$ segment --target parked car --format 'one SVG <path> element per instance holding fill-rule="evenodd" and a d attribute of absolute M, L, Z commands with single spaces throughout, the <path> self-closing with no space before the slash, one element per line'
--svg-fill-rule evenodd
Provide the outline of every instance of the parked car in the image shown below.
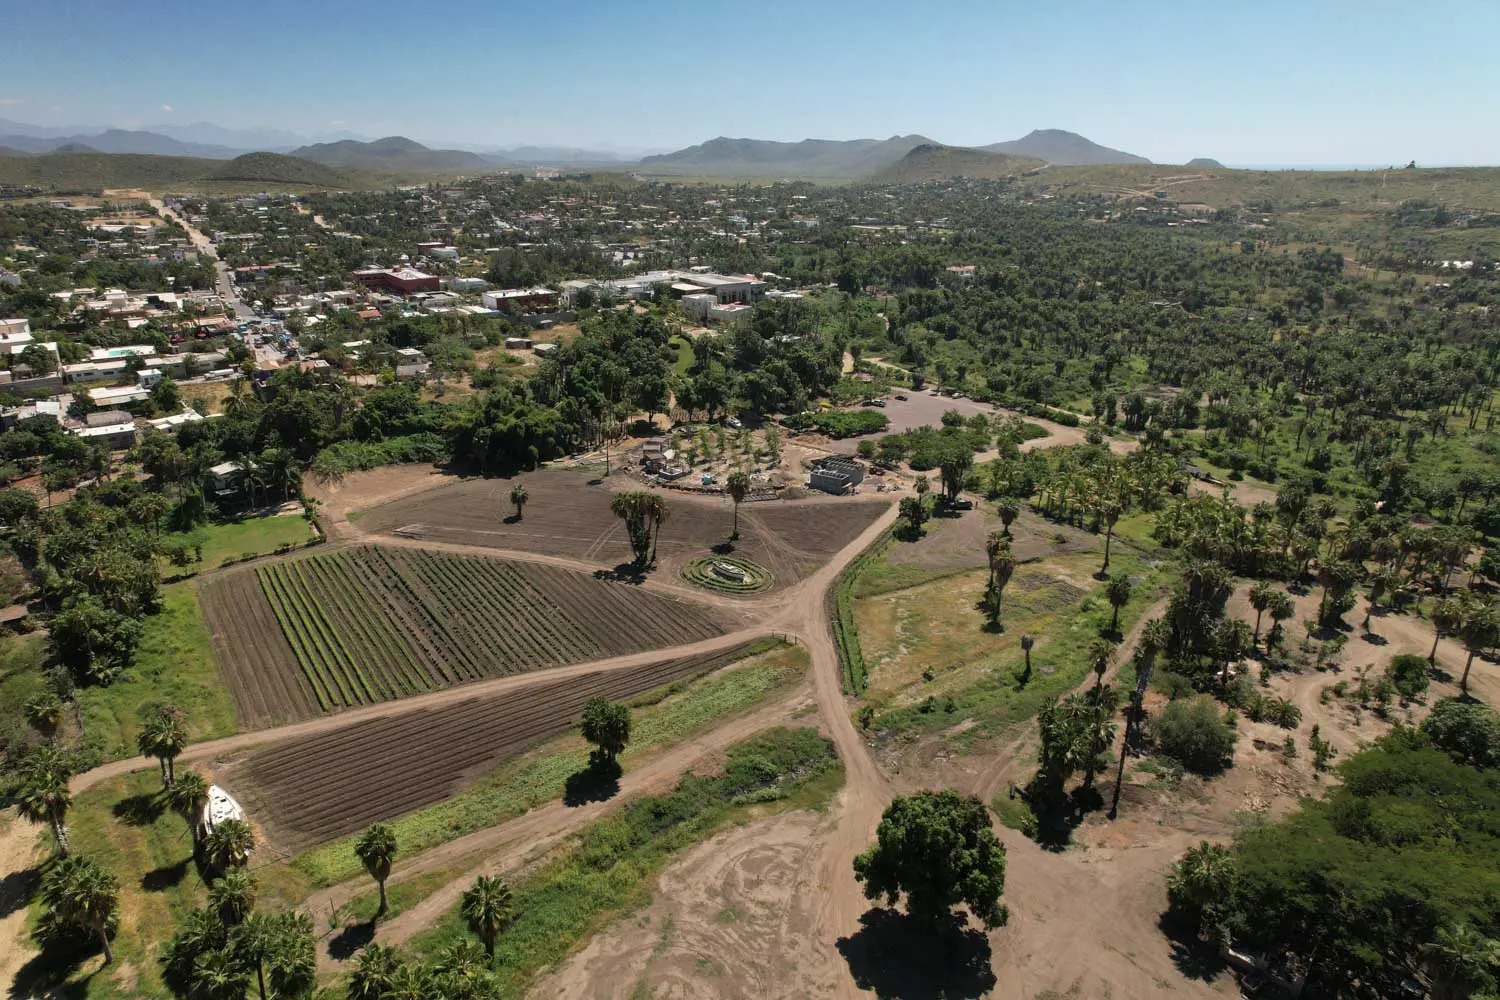
<path fill-rule="evenodd" d="M 743 426 L 741 421 L 737 418 L 733 416 L 727 417 L 725 422 L 727 426 L 734 429 L 738 429 Z"/>

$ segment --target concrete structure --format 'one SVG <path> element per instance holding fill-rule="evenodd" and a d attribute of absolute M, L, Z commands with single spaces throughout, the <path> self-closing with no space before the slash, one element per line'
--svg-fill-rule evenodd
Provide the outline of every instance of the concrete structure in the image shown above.
<path fill-rule="evenodd" d="M 23 318 L 0 319 L 0 352 L 9 355 L 19 354 L 34 342 L 33 336 L 28 319 Z"/>
<path fill-rule="evenodd" d="M 146 425 L 156 430 L 169 433 L 186 424 L 204 421 L 205 416 L 192 409 L 185 409 L 181 412 L 164 417 L 143 421 Z M 214 418 L 222 414 L 212 414 Z"/>
<path fill-rule="evenodd" d="M 766 282 L 751 275 L 724 275 L 699 267 L 689 270 L 666 270 L 646 272 L 629 278 L 603 280 L 583 279 L 565 282 L 564 295 L 570 301 L 582 289 L 591 289 L 623 297 L 641 299 L 653 297 L 659 286 L 666 286 L 678 295 L 712 294 L 719 304 L 738 303 L 753 303 L 763 297 L 767 288 Z"/>
<path fill-rule="evenodd" d="M 142 401 L 150 398 L 151 392 L 150 387 L 143 385 L 134 385 L 130 386 L 104 387 L 88 390 L 88 397 L 96 406 L 103 407 L 117 406 Z"/>
<path fill-rule="evenodd" d="M 404 296 L 421 291 L 437 291 L 440 286 L 440 279 L 407 266 L 394 269 L 380 268 L 368 268 L 355 271 L 352 276 L 358 282 L 369 288 L 386 290 Z"/>
<path fill-rule="evenodd" d="M 136 427 L 134 417 L 127 412 L 115 410 L 107 410 L 89 414 L 85 419 L 84 426 L 70 430 L 73 434 L 90 442 L 103 444 L 112 450 L 120 450 L 134 446 L 136 439 Z"/>
<path fill-rule="evenodd" d="M 98 362 L 91 361 L 61 366 L 60 370 L 65 380 L 72 382 L 88 382 L 107 381 L 123 377 L 128 372 L 128 362 L 124 359 Z"/>
<path fill-rule="evenodd" d="M 809 486 L 833 494 L 842 494 L 863 481 L 864 475 L 864 467 L 854 460 L 845 456 L 831 456 L 816 463 L 810 475 Z"/>
<path fill-rule="evenodd" d="M 550 310 L 557 306 L 559 299 L 559 293 L 543 286 L 523 289 L 508 289 L 485 292 L 481 297 L 482 304 L 487 308 L 502 312 L 519 314 Z"/>
<path fill-rule="evenodd" d="M 460 292 L 466 292 L 485 291 L 489 286 L 489 282 L 485 279 L 477 277 L 451 277 L 441 279 L 443 285 L 453 291 Z"/>
<path fill-rule="evenodd" d="M 224 462 L 210 468 L 209 472 L 213 480 L 213 489 L 217 495 L 226 495 L 234 493 L 239 489 L 244 477 L 243 467 L 237 462 Z"/>
<path fill-rule="evenodd" d="M 533 341 L 529 338 L 519 337 L 510 337 L 505 339 L 504 344 L 505 348 L 511 350 L 518 350 L 531 349 L 533 345 Z"/>

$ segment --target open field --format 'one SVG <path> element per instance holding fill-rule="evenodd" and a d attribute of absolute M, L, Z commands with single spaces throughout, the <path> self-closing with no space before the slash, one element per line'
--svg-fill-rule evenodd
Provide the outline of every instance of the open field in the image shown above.
<path fill-rule="evenodd" d="M 402 547 L 367 546 L 274 563 L 215 581 L 208 609 L 227 677 L 245 719 L 284 720 L 438 689 L 453 684 L 693 642 L 720 633 L 722 624 L 713 612 L 568 570 Z"/>
<path fill-rule="evenodd" d="M 224 771 L 254 816 L 263 817 L 272 841 L 280 846 L 300 848 L 359 830 L 370 822 L 390 818 L 451 796 L 482 773 L 507 758 L 575 723 L 584 703 L 593 696 L 622 701 L 666 684 L 703 674 L 744 654 L 740 649 L 714 654 L 666 660 L 627 670 L 603 671 L 556 681 L 541 681 L 520 691 L 360 723 L 329 734 L 287 743 L 253 755 Z"/>
<path fill-rule="evenodd" d="M 506 480 L 468 480 L 409 495 L 369 511 L 358 518 L 359 527 L 370 534 L 392 534 L 415 539 L 564 556 L 611 568 L 629 561 L 631 555 L 623 523 L 610 512 L 611 488 L 639 488 L 623 477 L 593 486 L 577 472 L 550 470 Z M 743 504 L 739 516 L 741 538 L 735 553 L 769 570 L 777 589 L 804 578 L 860 533 L 887 507 L 887 501 L 823 497 Z M 664 493 L 670 515 L 660 531 L 658 576 L 670 580 L 687 561 L 704 556 L 728 535 L 733 507 L 727 499 Z M 524 483 L 530 497 L 522 520 L 512 522 L 508 496 L 514 481 Z"/>

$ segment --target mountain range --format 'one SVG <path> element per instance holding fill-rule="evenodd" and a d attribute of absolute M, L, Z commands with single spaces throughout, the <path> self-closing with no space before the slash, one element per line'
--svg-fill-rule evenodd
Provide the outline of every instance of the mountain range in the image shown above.
<path fill-rule="evenodd" d="M 476 153 L 464 150 L 432 149 L 407 138 L 395 136 L 368 142 L 349 140 L 303 146 L 292 150 L 290 155 L 338 169 L 419 173 L 480 173 L 490 170 L 495 164 Z"/>

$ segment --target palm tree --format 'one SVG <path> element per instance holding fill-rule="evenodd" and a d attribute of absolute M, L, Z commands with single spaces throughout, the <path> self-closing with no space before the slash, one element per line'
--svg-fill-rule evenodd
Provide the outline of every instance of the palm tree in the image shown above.
<path fill-rule="evenodd" d="M 1102 685 L 1103 677 L 1118 645 L 1105 637 L 1097 637 L 1091 643 L 1088 652 L 1088 659 L 1092 669 L 1096 676 L 1096 688 Z"/>
<path fill-rule="evenodd" d="M 1007 532 L 991 531 L 986 538 L 986 552 L 989 569 L 989 576 L 987 580 L 987 589 L 993 583 L 995 572 L 995 561 L 1000 552 L 1009 548 Z"/>
<path fill-rule="evenodd" d="M 64 705 L 56 693 L 49 690 L 35 695 L 25 703 L 23 711 L 28 723 L 49 741 L 54 741 L 64 719 Z"/>
<path fill-rule="evenodd" d="M 376 920 L 387 912 L 386 882 L 397 852 L 397 842 L 393 831 L 388 825 L 377 823 L 368 828 L 356 842 L 355 851 L 367 871 L 377 883 L 379 890 L 379 903 Z"/>
<path fill-rule="evenodd" d="M 996 628 L 1000 628 L 1000 613 L 1003 591 L 1012 577 L 1017 564 L 1008 542 L 999 547 L 990 560 L 990 578 L 986 593 L 985 602 L 991 625 Z"/>
<path fill-rule="evenodd" d="M 1491 970 L 1500 965 L 1500 941 L 1485 936 L 1466 924 L 1439 927 L 1433 941 L 1423 946 L 1422 951 L 1432 976 L 1432 1000 L 1465 1000 L 1478 991 L 1489 978 Z"/>
<path fill-rule="evenodd" d="M 750 481 L 748 474 L 741 470 L 736 470 L 728 475 L 725 486 L 725 493 L 732 499 L 734 515 L 733 526 L 729 540 L 734 541 L 739 540 L 738 523 L 738 510 L 749 491 Z"/>
<path fill-rule="evenodd" d="M 65 858 L 69 856 L 69 844 L 65 821 L 65 816 L 72 803 L 69 781 L 72 776 L 72 766 L 66 754 L 55 748 L 42 748 L 34 752 L 23 761 L 20 768 L 22 782 L 16 794 L 19 813 L 29 821 L 49 824 L 55 839 L 58 856 Z"/>
<path fill-rule="evenodd" d="M 257 883 L 254 875 L 246 868 L 231 868 L 209 887 L 209 900 L 226 926 L 232 927 L 243 923 L 253 910 L 257 894 Z"/>
<path fill-rule="evenodd" d="M 1113 613 L 1110 632 L 1118 632 L 1120 610 L 1131 598 L 1132 587 L 1129 577 L 1124 574 L 1118 574 L 1110 578 L 1105 588 L 1106 597 L 1113 609 Z"/>
<path fill-rule="evenodd" d="M 1434 641 L 1428 656 L 1429 664 L 1434 664 L 1439 641 L 1444 634 L 1457 632 L 1462 626 L 1465 618 L 1463 605 L 1456 598 L 1445 598 L 1437 602 L 1432 611 L 1432 619 L 1435 631 Z"/>
<path fill-rule="evenodd" d="M 266 980 L 266 966 L 277 950 L 279 936 L 274 916 L 263 913 L 252 913 L 237 928 L 231 941 L 233 951 L 241 960 L 254 963 L 260 1000 L 267 1000 Z"/>
<path fill-rule="evenodd" d="M 625 523 L 636 566 L 645 566 L 648 562 L 648 555 L 652 548 L 652 535 L 649 518 L 652 501 L 660 503 L 660 499 L 645 491 L 632 491 L 615 495 L 611 502 L 611 512 Z"/>
<path fill-rule="evenodd" d="M 515 509 L 516 517 L 518 521 L 523 519 L 524 511 L 524 507 L 529 498 L 525 485 L 518 483 L 510 489 L 509 499 Z"/>
<path fill-rule="evenodd" d="M 1272 633 L 1280 634 L 1281 623 L 1294 617 L 1296 613 L 1296 607 L 1294 599 L 1287 592 L 1277 591 L 1268 609 L 1273 621 Z M 1268 635 L 1268 647 L 1271 643 L 1271 637 Z"/>
<path fill-rule="evenodd" d="M 510 889 L 501 878 L 493 876 L 479 876 L 462 896 L 460 912 L 470 930 L 480 937 L 489 956 L 493 957 L 495 943 L 499 935 L 514 919 Z"/>
<path fill-rule="evenodd" d="M 403 967 L 395 948 L 372 942 L 359 953 L 348 989 L 348 1000 L 384 1000 L 391 996 L 397 974 Z"/>
<path fill-rule="evenodd" d="M 1103 563 L 1099 571 L 1101 575 L 1107 573 L 1109 568 L 1113 530 L 1123 511 L 1123 505 L 1117 501 L 1111 500 L 1103 504 L 1100 510 L 1100 515 L 1106 526 L 1106 540 Z"/>
<path fill-rule="evenodd" d="M 1474 602 L 1466 611 L 1460 631 L 1460 636 L 1468 653 L 1461 681 L 1461 692 L 1467 696 L 1467 683 L 1474 658 L 1478 653 L 1495 645 L 1500 638 L 1500 619 L 1491 605 Z"/>
<path fill-rule="evenodd" d="M 245 865 L 255 845 L 253 829 L 244 820 L 226 819 L 218 822 L 204 842 L 205 854 L 210 864 L 222 872 L 232 867 Z"/>
<path fill-rule="evenodd" d="M 1004 533 L 1007 538 L 1011 538 L 1011 525 L 1020 513 L 1020 506 L 1014 499 L 1006 498 L 997 502 L 997 511 L 1002 521 Z"/>
<path fill-rule="evenodd" d="M 1020 645 L 1023 651 L 1025 658 L 1025 676 L 1028 680 L 1032 674 L 1031 654 L 1035 641 L 1034 637 L 1029 634 L 1023 634 L 1020 638 Z"/>
<path fill-rule="evenodd" d="M 195 857 L 202 845 L 203 817 L 209 798 L 209 785 L 199 772 L 188 770 L 181 779 L 176 779 L 166 792 L 167 800 L 172 809 L 182 816 L 189 826 Z"/>
<path fill-rule="evenodd" d="M 161 769 L 164 788 L 169 787 L 175 777 L 175 761 L 187 744 L 187 732 L 180 713 L 174 709 L 167 707 L 162 709 L 147 722 L 138 734 L 137 744 L 142 756 L 158 758 Z"/>
<path fill-rule="evenodd" d="M 1253 636 L 1253 644 L 1258 646 L 1263 613 L 1270 607 L 1276 592 L 1270 583 L 1265 581 L 1261 581 L 1254 584 L 1249 591 L 1249 601 L 1257 614 Z"/>
<path fill-rule="evenodd" d="M 1221 906 L 1230 899 L 1237 877 L 1237 865 L 1230 847 L 1205 841 L 1189 849 L 1170 869 L 1167 881 L 1169 898 L 1174 906 L 1183 908 L 1196 917 L 1200 937 L 1206 937 L 1205 931 L 1218 932 L 1218 928 L 1209 926 Z"/>
<path fill-rule="evenodd" d="M 108 936 L 118 907 L 118 882 L 116 877 L 91 859 L 79 857 L 61 859 L 42 881 L 41 894 L 43 905 L 50 919 L 63 926 L 70 926 L 97 936 L 108 965 L 114 959 Z"/>

